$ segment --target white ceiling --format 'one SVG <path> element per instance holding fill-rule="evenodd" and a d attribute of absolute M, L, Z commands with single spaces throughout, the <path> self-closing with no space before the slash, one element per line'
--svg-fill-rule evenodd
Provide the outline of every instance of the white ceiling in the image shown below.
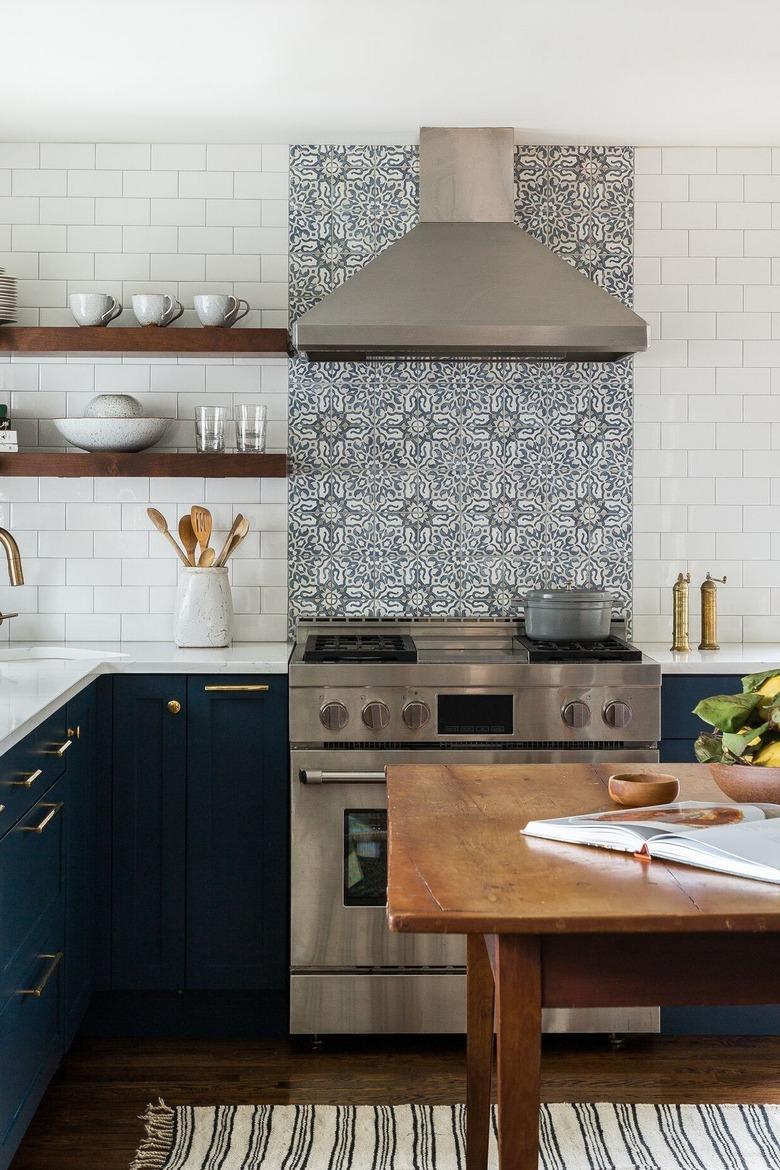
<path fill-rule="evenodd" d="M 285 142 L 292 141 L 415 141 L 419 124 L 514 125 L 519 140 L 651 144 L 763 144 L 780 142 L 780 3 L 770 0 L 443 0 L 3 0 L 0 78 L 0 140 Z"/>

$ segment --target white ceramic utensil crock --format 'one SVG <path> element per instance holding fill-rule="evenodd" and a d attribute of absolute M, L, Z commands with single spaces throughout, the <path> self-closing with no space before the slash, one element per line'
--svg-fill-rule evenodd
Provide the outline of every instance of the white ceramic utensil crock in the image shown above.
<path fill-rule="evenodd" d="M 227 567 L 211 568 L 181 567 L 178 585 L 174 626 L 174 639 L 178 647 L 225 647 L 231 643 L 233 636 L 233 607 Z"/>

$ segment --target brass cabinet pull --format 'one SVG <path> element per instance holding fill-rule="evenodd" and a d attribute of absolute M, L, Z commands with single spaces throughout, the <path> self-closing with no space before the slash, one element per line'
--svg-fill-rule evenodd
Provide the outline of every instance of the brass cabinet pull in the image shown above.
<path fill-rule="evenodd" d="M 64 802 L 57 803 L 38 806 L 49 810 L 39 824 L 34 826 L 20 826 L 21 831 L 42 833 L 50 823 L 58 814 L 64 806 Z"/>
<path fill-rule="evenodd" d="M 30 788 L 33 784 L 42 774 L 42 769 L 38 769 L 30 773 L 25 779 L 10 782 L 12 786 L 17 786 L 26 788 Z"/>
<path fill-rule="evenodd" d="M 80 725 L 78 725 L 74 728 L 67 728 L 67 736 L 71 739 L 80 740 Z"/>
<path fill-rule="evenodd" d="M 50 960 L 46 971 L 36 986 L 29 989 L 20 989 L 17 994 L 24 995 L 28 995 L 40 998 L 45 990 L 47 985 L 56 971 L 63 957 L 63 952 L 61 951 L 54 954 L 43 954 L 39 955 L 40 960 Z"/>
<path fill-rule="evenodd" d="M 208 693 L 219 692 L 267 693 L 270 689 L 269 684 L 255 684 L 253 685 L 204 685 L 204 691 Z"/>
<path fill-rule="evenodd" d="M 73 740 L 69 738 L 62 745 L 56 749 L 54 754 L 60 757 L 64 755 L 67 750 L 72 746 Z"/>
<path fill-rule="evenodd" d="M 182 708 L 181 702 L 176 699 L 172 699 L 167 702 L 167 709 L 171 714 L 176 715 L 180 713 Z"/>

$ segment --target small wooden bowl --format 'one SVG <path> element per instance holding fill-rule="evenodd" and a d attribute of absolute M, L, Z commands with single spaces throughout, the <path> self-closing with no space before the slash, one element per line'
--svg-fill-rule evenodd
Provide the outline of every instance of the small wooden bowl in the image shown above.
<path fill-rule="evenodd" d="M 616 804 L 626 807 L 634 808 L 671 803 L 678 798 L 680 790 L 679 778 L 669 774 L 636 772 L 615 774 L 609 777 L 608 784 L 609 795 Z"/>

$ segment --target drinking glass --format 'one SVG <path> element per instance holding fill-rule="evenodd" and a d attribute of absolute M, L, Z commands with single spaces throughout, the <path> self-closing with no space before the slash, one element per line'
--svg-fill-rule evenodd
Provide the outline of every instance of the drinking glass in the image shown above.
<path fill-rule="evenodd" d="M 239 452 L 261 453 L 265 450 L 266 436 L 267 407 L 263 405 L 247 404 L 236 404 L 235 409 L 236 437 L 236 444 Z"/>
<path fill-rule="evenodd" d="M 226 412 L 224 407 L 203 406 L 195 408 L 196 438 L 196 451 L 201 452 L 223 452 L 225 445 L 225 418 Z"/>

